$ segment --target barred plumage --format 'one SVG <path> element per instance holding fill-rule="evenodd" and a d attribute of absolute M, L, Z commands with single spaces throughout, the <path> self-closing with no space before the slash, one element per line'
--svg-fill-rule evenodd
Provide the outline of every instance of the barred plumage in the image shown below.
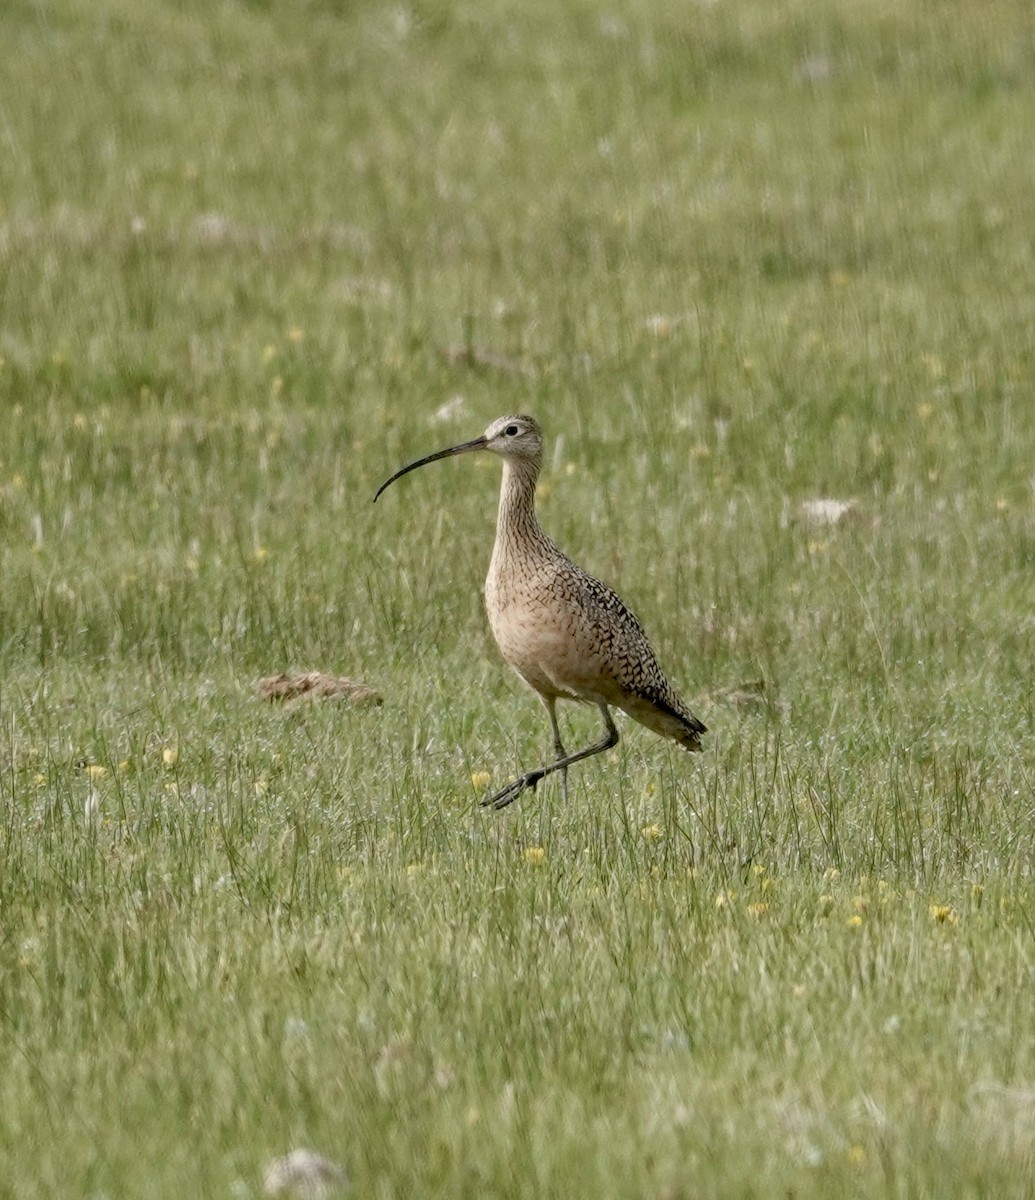
<path fill-rule="evenodd" d="M 566 796 L 566 769 L 575 762 L 612 747 L 619 739 L 608 708 L 617 706 L 640 723 L 691 751 L 701 750 L 700 736 L 707 730 L 674 691 L 658 663 L 641 624 L 612 589 L 588 573 L 561 552 L 538 524 L 533 496 L 543 456 L 543 437 L 537 422 L 527 415 L 503 416 L 492 423 L 482 437 L 409 464 L 384 483 L 377 495 L 402 475 L 435 459 L 482 449 L 501 455 L 504 465 L 496 537 L 485 589 L 485 601 L 491 629 L 505 661 L 537 692 L 551 720 L 556 761 L 527 773 L 482 803 L 501 809 L 549 773 L 561 771 Z M 605 737 L 584 750 L 568 755 L 561 742 L 555 708 L 558 698 L 596 704 L 605 722 Z"/>

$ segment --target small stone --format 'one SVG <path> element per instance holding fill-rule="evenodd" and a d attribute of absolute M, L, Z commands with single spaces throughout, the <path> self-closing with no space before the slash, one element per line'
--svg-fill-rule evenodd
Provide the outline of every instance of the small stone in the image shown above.
<path fill-rule="evenodd" d="M 293 1194 L 308 1200 L 321 1200 L 346 1187 L 348 1182 L 345 1172 L 339 1165 L 310 1149 L 300 1147 L 279 1158 L 272 1160 L 267 1166 L 264 1176 L 264 1190 L 267 1195 Z"/>
<path fill-rule="evenodd" d="M 825 498 L 804 501 L 800 506 L 799 515 L 802 519 L 817 524 L 835 525 L 856 508 L 856 503 L 853 499 L 844 500 Z"/>

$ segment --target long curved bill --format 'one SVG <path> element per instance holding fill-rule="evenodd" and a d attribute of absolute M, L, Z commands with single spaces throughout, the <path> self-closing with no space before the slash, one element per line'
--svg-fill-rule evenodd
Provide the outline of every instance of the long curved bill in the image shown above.
<path fill-rule="evenodd" d="M 487 439 L 484 436 L 432 454 L 411 463 L 397 471 L 380 486 L 374 498 L 375 503 L 383 492 L 394 482 L 411 471 L 440 459 L 482 449 L 487 445 Z"/>

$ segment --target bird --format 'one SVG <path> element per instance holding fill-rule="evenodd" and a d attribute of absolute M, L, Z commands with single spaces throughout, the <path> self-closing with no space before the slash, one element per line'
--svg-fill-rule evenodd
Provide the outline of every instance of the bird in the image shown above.
<path fill-rule="evenodd" d="M 587 572 L 563 553 L 541 527 L 535 510 L 535 491 L 543 460 L 544 437 L 538 422 L 529 415 L 505 415 L 493 421 L 481 436 L 429 455 L 400 468 L 379 487 L 374 502 L 400 477 L 439 459 L 485 451 L 501 457 L 503 470 L 494 546 L 485 585 L 485 602 L 490 627 L 503 659 L 539 697 L 550 719 L 555 760 L 526 772 L 481 803 L 500 811 L 552 773 L 560 772 L 563 797 L 567 800 L 567 768 L 617 745 L 620 737 L 610 711 L 614 707 L 688 751 L 702 751 L 701 736 L 708 731 L 671 686 L 638 619 L 609 586 Z M 555 709 L 559 699 L 596 705 L 604 724 L 604 735 L 591 745 L 570 754 L 564 749 Z"/>

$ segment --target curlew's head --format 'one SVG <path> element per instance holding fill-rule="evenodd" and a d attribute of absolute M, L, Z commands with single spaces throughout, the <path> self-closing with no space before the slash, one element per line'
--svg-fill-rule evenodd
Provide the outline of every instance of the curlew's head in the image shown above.
<path fill-rule="evenodd" d="M 543 437 L 541 429 L 535 419 L 526 415 L 509 415 L 498 418 L 490 424 L 483 436 L 484 449 L 507 458 L 518 458 L 536 462 L 541 459 L 543 451 Z"/>
<path fill-rule="evenodd" d="M 491 423 L 481 437 L 437 452 L 404 466 L 381 485 L 374 498 L 375 502 L 390 485 L 402 476 L 420 467 L 443 458 L 481 450 L 492 452 L 510 460 L 519 460 L 534 466 L 533 479 L 537 473 L 543 450 L 543 437 L 541 429 L 535 419 L 526 415 L 509 415 L 498 418 Z"/>

